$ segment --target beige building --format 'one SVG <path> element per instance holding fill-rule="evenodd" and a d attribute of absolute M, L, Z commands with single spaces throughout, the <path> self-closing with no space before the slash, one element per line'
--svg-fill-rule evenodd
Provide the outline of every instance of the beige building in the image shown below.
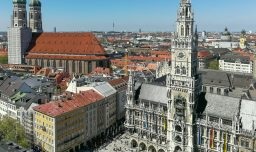
<path fill-rule="evenodd" d="M 50 152 L 58 152 L 69 151 L 67 152 L 77 151 L 87 146 L 93 146 L 96 139 L 102 137 L 107 134 L 107 127 L 112 123 L 112 119 L 109 119 L 111 113 L 108 113 L 107 110 L 109 107 L 105 98 L 105 97 L 93 90 L 90 90 L 80 93 L 59 101 L 53 101 L 49 103 L 35 107 L 35 123 L 34 127 L 35 133 L 35 144 L 40 147 L 43 151 Z"/>

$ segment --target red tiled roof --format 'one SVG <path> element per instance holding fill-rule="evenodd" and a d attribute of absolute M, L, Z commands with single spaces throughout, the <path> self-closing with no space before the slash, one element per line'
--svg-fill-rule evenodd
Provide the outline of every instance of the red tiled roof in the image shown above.
<path fill-rule="evenodd" d="M 200 59 L 203 59 L 210 56 L 211 54 L 209 51 L 205 50 L 200 50 L 202 51 L 198 51 L 198 55 L 196 56 Z"/>
<path fill-rule="evenodd" d="M 103 60 L 107 59 L 105 56 L 101 56 L 89 55 L 88 56 L 84 55 L 85 56 L 79 55 L 81 56 L 77 55 L 71 55 L 55 54 L 37 54 L 29 53 L 26 57 L 26 59 L 54 59 L 69 60 Z"/>
<path fill-rule="evenodd" d="M 121 78 L 108 81 L 109 84 L 114 87 L 123 83 L 127 83 L 129 78 L 128 76 Z"/>
<path fill-rule="evenodd" d="M 72 33 L 66 32 L 64 33 L 46 33 L 34 34 L 28 50 L 29 53 L 34 53 L 55 54 L 61 54 L 82 55 L 89 55 L 94 54 L 92 55 L 98 54 L 102 55 L 105 54 L 104 48 L 102 47 L 100 43 L 92 33 L 88 33 L 84 32 L 80 33 Z"/>
<path fill-rule="evenodd" d="M 168 51 L 151 51 L 151 55 L 170 55 L 172 54 Z"/>
<path fill-rule="evenodd" d="M 105 74 L 110 75 L 111 73 L 111 72 L 110 68 L 101 67 L 97 67 L 90 73 L 93 74 Z"/>
<path fill-rule="evenodd" d="M 8 52 L 7 48 L 2 48 L 1 47 L 0 52 Z"/>
<path fill-rule="evenodd" d="M 132 60 L 145 61 L 154 61 L 155 62 L 160 61 L 164 61 L 169 58 L 160 57 L 156 57 L 146 56 L 129 56 L 128 59 L 134 61 Z"/>
<path fill-rule="evenodd" d="M 104 97 L 98 93 L 93 90 L 87 90 L 89 91 L 82 92 L 73 96 L 71 100 L 61 101 L 55 101 L 41 105 L 34 107 L 33 109 L 36 111 L 52 117 L 56 117 L 63 114 L 70 112 L 77 109 L 88 105 L 95 102 L 102 100 Z"/>

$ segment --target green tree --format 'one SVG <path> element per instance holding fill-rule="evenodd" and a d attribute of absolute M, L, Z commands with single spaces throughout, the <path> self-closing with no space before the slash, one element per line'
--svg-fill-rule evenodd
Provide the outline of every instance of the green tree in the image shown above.
<path fill-rule="evenodd" d="M 209 65 L 208 68 L 211 69 L 215 70 L 219 70 L 219 61 L 216 59 L 214 60 L 210 62 L 209 61 Z"/>
<path fill-rule="evenodd" d="M 29 144 L 26 138 L 25 130 L 24 127 L 19 124 L 19 122 L 9 117 L 3 117 L 0 121 L 0 139 L 6 140 L 7 141 L 11 141 L 15 142 L 25 148 L 29 147 Z"/>
<path fill-rule="evenodd" d="M 0 56 L 0 64 L 8 64 L 8 56 Z"/>

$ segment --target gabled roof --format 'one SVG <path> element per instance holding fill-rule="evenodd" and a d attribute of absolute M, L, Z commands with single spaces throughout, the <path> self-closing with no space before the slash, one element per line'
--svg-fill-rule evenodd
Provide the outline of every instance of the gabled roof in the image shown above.
<path fill-rule="evenodd" d="M 101 94 L 106 97 L 110 96 L 116 93 L 116 91 L 109 83 L 105 82 L 104 82 L 99 85 L 94 86 L 95 89 Z"/>
<path fill-rule="evenodd" d="M 164 104 L 168 104 L 167 103 L 169 99 L 167 97 L 167 87 L 165 86 L 160 86 L 149 84 L 142 84 L 141 90 L 140 92 L 139 99 L 141 99 L 155 102 L 159 102 Z"/>
<path fill-rule="evenodd" d="M 12 77 L 7 77 L 0 81 L 0 89 L 1 93 L 9 97 L 20 91 L 23 92 L 27 93 L 32 92 L 34 92 L 34 90 L 32 89 L 24 82 L 18 77 L 14 76 L 10 76 Z"/>
<path fill-rule="evenodd" d="M 93 103 L 101 100 L 105 98 L 94 90 L 89 90 L 87 91 L 81 92 L 78 94 L 77 94 L 69 100 L 65 100 L 55 101 L 45 104 L 34 107 L 33 109 L 36 111 L 52 117 L 56 117 L 72 111 L 85 106 L 89 105 Z"/>
<path fill-rule="evenodd" d="M 129 77 L 127 76 L 122 78 L 116 79 L 114 79 L 107 82 L 111 85 L 111 86 L 115 88 L 122 84 L 127 84 Z"/>
<path fill-rule="evenodd" d="M 92 33 L 81 32 L 79 33 L 66 32 L 60 33 L 47 33 L 43 32 L 45 33 L 34 33 L 28 50 L 29 54 L 33 53 L 34 54 L 54 54 L 65 55 L 63 54 L 72 55 L 105 55 L 105 53 L 104 49 L 101 45 L 100 43 Z"/>
<path fill-rule="evenodd" d="M 209 115 L 212 116 L 218 117 L 231 120 L 238 114 L 239 110 L 240 99 L 239 98 L 235 98 L 231 97 L 218 95 L 209 93 L 206 93 L 205 100 L 206 98 L 207 104 L 207 105 L 204 113 Z"/>

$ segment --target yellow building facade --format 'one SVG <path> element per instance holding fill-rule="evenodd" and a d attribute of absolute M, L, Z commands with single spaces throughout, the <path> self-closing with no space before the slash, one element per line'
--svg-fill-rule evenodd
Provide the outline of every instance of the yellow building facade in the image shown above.
<path fill-rule="evenodd" d="M 99 111 L 97 107 L 102 102 L 104 102 L 104 97 L 92 90 L 90 90 L 79 94 L 68 100 L 57 101 L 38 106 L 34 108 L 35 112 L 35 123 L 34 127 L 35 135 L 35 143 L 42 151 L 49 152 L 69 152 L 78 151 L 86 145 L 86 142 L 92 138 L 98 135 L 97 130 L 99 124 L 105 126 L 105 122 L 100 119 L 97 119 L 97 114 Z M 105 117 L 98 115 L 102 118 Z M 98 121 L 102 123 L 98 124 Z M 105 129 L 103 126 L 103 130 Z"/>

